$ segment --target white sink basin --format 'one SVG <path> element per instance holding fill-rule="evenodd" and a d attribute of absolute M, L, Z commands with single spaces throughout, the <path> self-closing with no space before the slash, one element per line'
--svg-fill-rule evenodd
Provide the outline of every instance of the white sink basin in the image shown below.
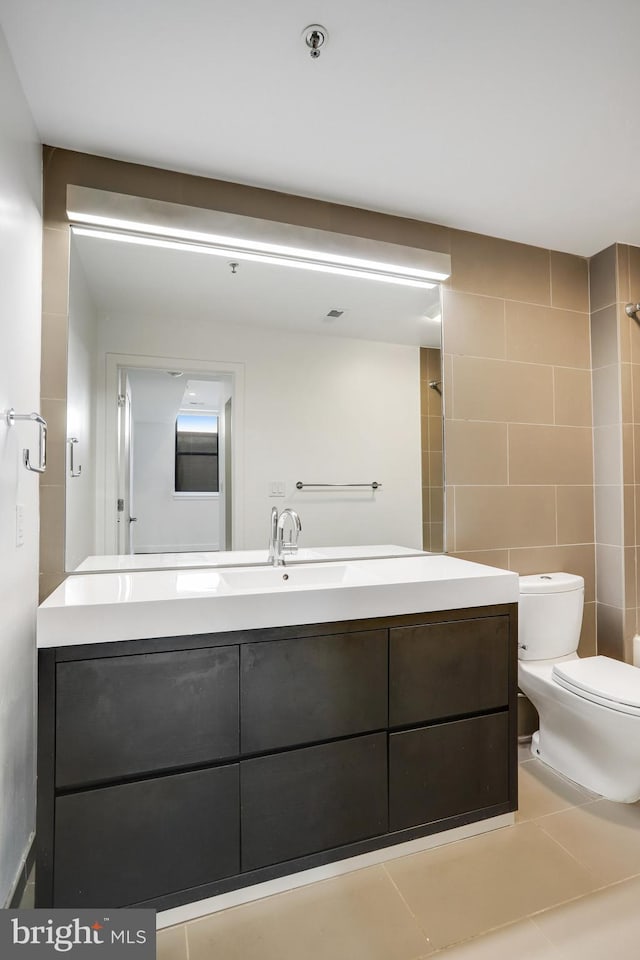
<path fill-rule="evenodd" d="M 343 585 L 355 585 L 371 582 L 371 578 L 360 569 L 352 564 L 317 564 L 312 566 L 292 566 L 227 570 L 219 573 L 220 586 L 234 592 L 261 592 L 265 590 L 290 590 L 299 588 L 325 587 Z"/>
<path fill-rule="evenodd" d="M 412 557 L 288 565 L 284 567 L 248 567 L 120 573 L 102 573 L 68 577 L 40 607 L 38 613 L 38 647 L 45 647 L 202 634 L 372 618 L 518 602 L 518 574 L 442 555 L 420 555 Z"/>

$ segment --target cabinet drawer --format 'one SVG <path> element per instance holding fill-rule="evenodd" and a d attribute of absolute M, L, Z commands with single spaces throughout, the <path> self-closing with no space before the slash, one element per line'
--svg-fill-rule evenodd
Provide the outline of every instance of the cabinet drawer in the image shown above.
<path fill-rule="evenodd" d="M 501 616 L 397 628 L 390 630 L 390 727 L 410 725 L 438 719 L 503 707 L 508 704 L 509 684 L 509 617 Z"/>
<path fill-rule="evenodd" d="M 56 799 L 55 839 L 54 906 L 65 907 L 124 906 L 239 873 L 239 777 L 238 764 L 180 774 L 66 795 Z"/>
<path fill-rule="evenodd" d="M 443 723 L 420 729 L 394 733 L 389 736 L 389 796 L 390 830 L 397 830 L 489 807 L 509 800 L 509 783 L 508 714 L 504 712 L 481 717 Z"/>
<path fill-rule="evenodd" d="M 385 833 L 388 829 L 387 790 L 387 735 L 382 733 L 291 751 L 278 755 L 248 760 L 241 763 L 242 870 L 247 871 Z"/>
<path fill-rule="evenodd" d="M 238 647 L 213 648 L 58 663 L 56 679 L 56 786 L 65 787 L 135 776 L 141 773 L 185 766 L 237 756 L 239 749 L 238 688 Z"/>
<path fill-rule="evenodd" d="M 388 720 L 387 695 L 388 691 L 387 630 L 376 630 L 343 634 L 247 644 L 241 648 L 241 699 L 242 721 L 241 747 L 243 753 L 256 753 L 282 747 L 352 735 L 386 728 Z"/>

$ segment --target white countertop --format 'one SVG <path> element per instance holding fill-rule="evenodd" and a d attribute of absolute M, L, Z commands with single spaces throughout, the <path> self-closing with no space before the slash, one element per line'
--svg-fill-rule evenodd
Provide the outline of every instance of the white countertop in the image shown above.
<path fill-rule="evenodd" d="M 89 556 L 76 567 L 73 574 L 185 568 L 247 566 L 268 563 L 268 549 L 259 550 L 248 550 L 125 555 L 103 555 Z M 424 551 L 392 544 L 340 546 L 300 548 L 295 556 L 287 558 L 287 564 L 344 559 L 358 559 L 412 555 L 423 555 Z"/>
<path fill-rule="evenodd" d="M 207 633 L 388 616 L 518 602 L 518 574 L 444 555 L 417 555 L 397 558 L 290 565 L 283 568 L 236 568 L 226 575 L 223 569 L 178 569 L 143 572 L 85 574 L 68 577 L 38 609 L 38 648 Z M 247 584 L 240 570 L 246 569 Z"/>

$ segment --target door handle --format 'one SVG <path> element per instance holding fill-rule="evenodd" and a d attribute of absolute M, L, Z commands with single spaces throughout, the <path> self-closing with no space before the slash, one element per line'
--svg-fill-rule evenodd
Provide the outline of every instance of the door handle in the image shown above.
<path fill-rule="evenodd" d="M 82 466 L 78 466 L 77 472 L 75 471 L 74 462 L 74 451 L 75 445 L 79 443 L 78 439 L 74 437 L 70 437 L 68 441 L 70 452 L 70 475 L 72 478 L 76 478 L 80 476 L 82 472 Z"/>

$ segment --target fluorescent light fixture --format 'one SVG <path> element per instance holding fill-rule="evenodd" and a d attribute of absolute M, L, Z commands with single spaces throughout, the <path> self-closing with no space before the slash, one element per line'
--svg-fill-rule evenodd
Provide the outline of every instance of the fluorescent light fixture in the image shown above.
<path fill-rule="evenodd" d="M 292 246 L 155 225 L 69 210 L 68 215 L 75 235 L 220 256 L 247 261 L 260 262 L 368 279 L 431 290 L 438 282 L 447 278 L 448 274 L 416 268 Z"/>

